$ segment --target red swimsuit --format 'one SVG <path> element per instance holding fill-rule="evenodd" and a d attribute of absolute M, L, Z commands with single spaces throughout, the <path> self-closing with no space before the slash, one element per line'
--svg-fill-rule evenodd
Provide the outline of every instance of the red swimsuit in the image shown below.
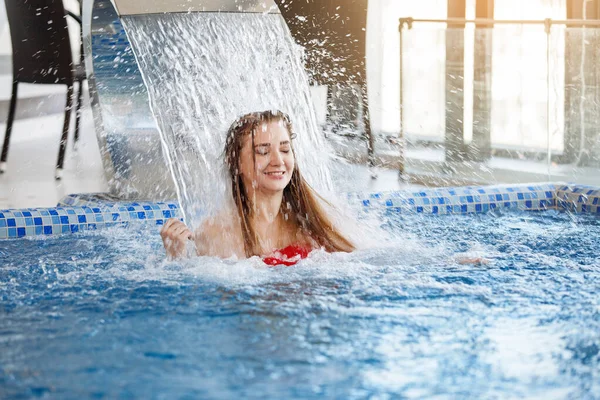
<path fill-rule="evenodd" d="M 306 258 L 312 249 L 310 248 L 304 247 L 297 245 L 291 245 L 276 251 L 272 254 L 263 258 L 264 263 L 270 266 L 282 265 L 289 266 L 296 264 L 300 260 Z"/>

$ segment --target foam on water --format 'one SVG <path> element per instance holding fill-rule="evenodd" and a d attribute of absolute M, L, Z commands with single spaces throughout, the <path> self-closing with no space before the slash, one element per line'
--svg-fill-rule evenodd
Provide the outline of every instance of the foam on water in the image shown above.
<path fill-rule="evenodd" d="M 428 248 L 426 253 L 414 250 L 424 248 L 415 237 L 409 238 L 405 235 L 401 238 L 390 236 L 384 241 L 379 241 L 378 247 L 350 253 L 328 253 L 322 250 L 315 251 L 296 268 L 277 267 L 273 268 L 266 266 L 258 256 L 247 259 L 222 259 L 214 257 L 195 257 L 173 261 L 167 259 L 158 234 L 157 228 L 148 230 L 143 226 L 127 229 L 114 227 L 99 231 L 91 231 L 82 236 L 78 235 L 74 237 L 73 250 L 66 264 L 71 266 L 73 271 L 57 275 L 57 280 L 85 280 L 87 274 L 93 275 L 110 280 L 117 278 L 141 282 L 158 282 L 177 285 L 187 279 L 196 279 L 233 288 L 240 285 L 261 285 L 267 283 L 288 282 L 306 278 L 316 279 L 355 278 L 367 274 L 381 257 L 400 257 L 406 265 L 419 264 L 427 260 L 445 256 L 445 249 Z M 66 237 L 48 238 L 24 239 L 25 243 L 40 244 L 51 247 L 58 246 L 61 250 Z M 47 259 L 60 256 L 60 252 L 47 254 L 39 258 L 39 265 L 46 274 Z M 6 268 L 11 269 L 14 262 L 8 261 Z M 107 268 L 97 268 L 105 264 Z M 82 261 L 79 255 L 85 255 Z"/>

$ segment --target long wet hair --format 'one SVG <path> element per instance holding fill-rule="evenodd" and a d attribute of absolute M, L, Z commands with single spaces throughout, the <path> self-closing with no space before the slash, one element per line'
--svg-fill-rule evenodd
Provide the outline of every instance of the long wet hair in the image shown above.
<path fill-rule="evenodd" d="M 239 215 L 246 256 L 249 257 L 260 254 L 260 246 L 258 237 L 252 223 L 254 208 L 240 173 L 241 169 L 240 160 L 241 152 L 246 139 L 251 140 L 252 149 L 254 149 L 254 138 L 257 130 L 265 124 L 273 122 L 282 122 L 288 130 L 291 142 L 296 136 L 289 118 L 283 111 L 266 111 L 249 113 L 238 118 L 231 126 L 228 131 L 224 151 L 224 157 L 231 179 L 233 199 Z M 322 203 L 332 206 L 314 191 L 301 174 L 296 161 L 295 166 L 289 184 L 285 187 L 280 211 L 287 218 L 292 220 L 305 236 L 313 240 L 321 247 L 330 252 L 340 251 L 349 252 L 355 249 L 354 245 L 336 229 L 323 208 Z M 252 151 L 254 163 L 256 162 L 255 152 Z M 292 152 L 296 160 L 296 156 L 292 145 Z"/>

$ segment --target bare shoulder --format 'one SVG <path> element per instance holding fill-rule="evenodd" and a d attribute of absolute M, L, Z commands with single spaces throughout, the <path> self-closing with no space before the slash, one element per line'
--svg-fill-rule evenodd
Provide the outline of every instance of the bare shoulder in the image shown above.
<path fill-rule="evenodd" d="M 195 232 L 195 240 L 198 255 L 213 256 L 222 258 L 237 257 L 244 257 L 243 244 L 241 237 L 241 232 L 237 216 L 231 213 L 226 212 L 222 212 L 215 216 L 207 218 Z"/>
<path fill-rule="evenodd" d="M 239 224 L 239 217 L 232 212 L 223 211 L 215 216 L 210 217 L 204 220 L 203 224 L 198 229 L 202 231 L 209 235 L 213 236 L 221 234 L 224 234 L 233 230 L 237 231 L 238 233 L 240 229 Z"/>

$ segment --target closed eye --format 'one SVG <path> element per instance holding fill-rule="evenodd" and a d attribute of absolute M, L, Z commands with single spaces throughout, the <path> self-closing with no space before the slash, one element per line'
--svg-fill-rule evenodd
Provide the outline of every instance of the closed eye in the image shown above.
<path fill-rule="evenodd" d="M 266 155 L 269 153 L 270 149 L 270 144 L 266 143 L 264 144 L 260 144 L 255 146 L 255 153 L 261 155 Z"/>
<path fill-rule="evenodd" d="M 291 150 L 291 146 L 289 141 L 284 141 L 280 143 L 280 151 L 283 153 L 289 153 Z"/>

